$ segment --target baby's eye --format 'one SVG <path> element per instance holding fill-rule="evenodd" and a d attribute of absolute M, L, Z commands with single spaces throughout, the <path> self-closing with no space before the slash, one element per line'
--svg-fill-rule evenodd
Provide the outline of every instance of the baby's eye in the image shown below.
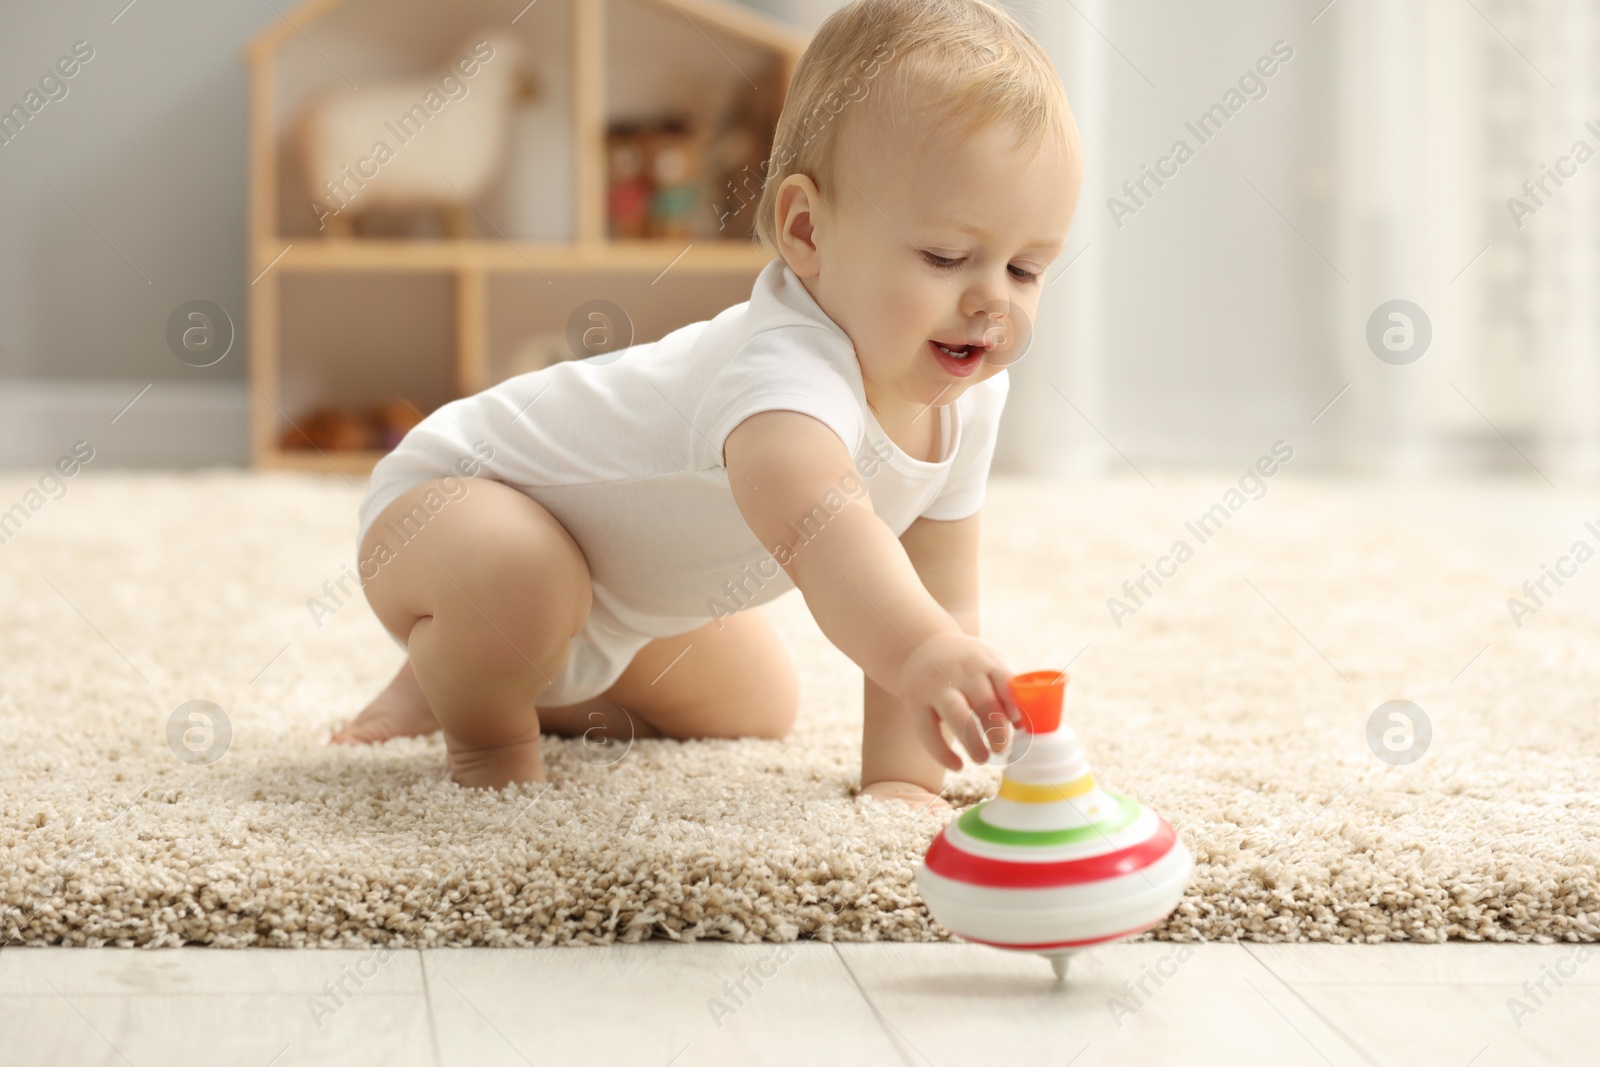
<path fill-rule="evenodd" d="M 923 250 L 922 255 L 927 262 L 940 269 L 952 269 L 960 265 L 963 259 L 940 256 Z"/>
<path fill-rule="evenodd" d="M 1026 284 L 1036 283 L 1039 277 L 1039 272 L 1029 272 L 1022 268 L 1015 266 L 1009 268 L 1014 278 Z"/>

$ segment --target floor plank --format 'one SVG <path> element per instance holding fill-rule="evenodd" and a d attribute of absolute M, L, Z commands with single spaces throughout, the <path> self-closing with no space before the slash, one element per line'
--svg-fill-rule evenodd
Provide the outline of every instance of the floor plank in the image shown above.
<path fill-rule="evenodd" d="M 0 1025 L 7 1067 L 53 1067 L 67 1063 L 79 1067 L 190 1067 L 215 1067 L 219 1064 L 264 1067 L 300 1067 L 313 1064 L 370 1065 L 374 1067 L 430 1067 L 435 1063 L 425 998 L 420 994 L 359 994 L 343 1003 L 331 1016 L 312 1012 L 304 994 L 240 995 L 232 994 L 68 995 L 0 997 Z"/>
<path fill-rule="evenodd" d="M 1031 1062 L 1088 1067 L 1182 1063 L 1186 1065 L 1258 1063 L 1341 1067 L 1366 1064 L 1358 1052 L 1238 945 L 1143 942 L 1109 946 L 1074 956 L 1065 983 L 1055 983 L 1048 963 L 1040 957 L 965 944 L 839 944 L 839 951 L 915 1064 L 940 1067 L 996 1062 Z"/>
<path fill-rule="evenodd" d="M 1554 989 L 1558 978 L 1562 984 L 1600 985 L 1600 945 L 1589 943 L 1562 943 L 1558 944 L 1449 942 L 1441 944 L 1395 943 L 1371 944 L 1313 944 L 1245 943 L 1244 947 L 1286 984 L 1513 984 L 1545 980 L 1545 989 Z"/>
<path fill-rule="evenodd" d="M 9 949 L 0 950 L 0 1031 L 5 1067 L 56 1064 L 238 1064 L 279 1067 L 319 1064 L 551 1065 L 856 1064 L 946 1067 L 1022 1059 L 1066 1067 L 1159 1063 L 1489 1067 L 1593 1062 L 1593 1020 L 1600 1012 L 1600 946 L 1459 943 L 1354 945 L 1137 943 L 1104 947 L 1075 957 L 1066 984 L 1057 986 L 1044 959 L 964 944 L 651 944 L 535 950 L 451 949 L 395 952 L 383 963 L 368 951 Z"/>
<path fill-rule="evenodd" d="M 419 953 L 410 949 L 297 950 L 281 949 L 222 950 L 200 947 L 151 950 L 135 949 L 12 946 L 0 952 L 0 996 L 195 994 L 315 994 L 341 999 L 359 993 L 423 993 Z"/>
<path fill-rule="evenodd" d="M 705 1064 L 792 1065 L 897 1065 L 900 1057 L 830 946 L 816 941 L 781 944 L 652 944 L 548 949 L 427 950 L 421 956 L 440 1041 L 443 1067 L 619 1063 L 689 1067 Z"/>
<path fill-rule="evenodd" d="M 1600 1008 L 1600 985 L 1568 985 L 1536 1005 L 1519 985 L 1371 985 L 1304 983 L 1293 988 L 1298 995 L 1381 1067 L 1413 1067 L 1418 1064 L 1441 1064 L 1462 1067 L 1518 1067 L 1537 1064 L 1577 1065 L 1597 1062 L 1594 1020 Z M 1524 1010 L 1513 1010 L 1512 1003 L 1522 1004 Z"/>

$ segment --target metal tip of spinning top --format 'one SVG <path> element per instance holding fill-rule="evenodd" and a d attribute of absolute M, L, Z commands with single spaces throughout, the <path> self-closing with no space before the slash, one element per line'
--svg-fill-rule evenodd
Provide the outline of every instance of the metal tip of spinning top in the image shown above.
<path fill-rule="evenodd" d="M 1065 980 L 1069 961 L 1069 957 L 1064 954 L 1060 955 L 1054 955 L 1049 957 L 1050 963 L 1057 982 L 1061 982 Z"/>

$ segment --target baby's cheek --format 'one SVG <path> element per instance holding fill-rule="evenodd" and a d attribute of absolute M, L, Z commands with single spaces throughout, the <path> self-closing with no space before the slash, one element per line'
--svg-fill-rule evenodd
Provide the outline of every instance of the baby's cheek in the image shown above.
<path fill-rule="evenodd" d="M 942 320 L 947 321 L 953 317 L 953 312 L 940 315 L 937 298 L 940 294 L 928 291 L 919 279 L 902 277 L 884 291 L 878 302 L 880 318 L 884 331 L 901 344 L 922 341 L 934 322 Z"/>

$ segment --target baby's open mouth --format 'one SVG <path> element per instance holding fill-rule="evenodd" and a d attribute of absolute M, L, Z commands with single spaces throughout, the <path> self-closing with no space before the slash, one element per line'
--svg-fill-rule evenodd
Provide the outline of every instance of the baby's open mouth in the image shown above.
<path fill-rule="evenodd" d="M 982 356 L 990 346 L 983 344 L 950 344 L 931 339 L 927 342 L 933 354 L 948 373 L 958 377 L 965 377 L 977 369 L 983 363 Z"/>

